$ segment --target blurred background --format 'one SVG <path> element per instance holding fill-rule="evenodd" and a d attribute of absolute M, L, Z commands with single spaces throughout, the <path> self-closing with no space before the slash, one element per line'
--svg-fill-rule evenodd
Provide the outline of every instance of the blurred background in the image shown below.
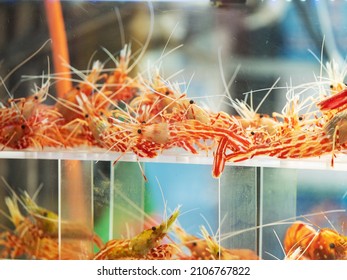
<path fill-rule="evenodd" d="M 154 1 L 150 4 L 143 1 L 61 1 L 68 39 L 71 66 L 80 70 L 88 69 L 94 60 L 108 61 L 109 57 L 101 48 L 105 48 L 117 56 L 125 43 L 131 43 L 132 53 L 140 53 L 146 40 L 150 36 L 149 46 L 134 72 L 147 71 L 148 67 L 159 68 L 164 77 L 181 84 L 184 91 L 202 106 L 213 111 L 224 111 L 235 114 L 228 104 L 223 79 L 223 75 L 227 83 L 233 78 L 228 90 L 233 98 L 244 99 L 247 93 L 253 91 L 253 102 L 255 107 L 260 103 L 269 88 L 280 78 L 277 87 L 259 108 L 259 112 L 270 114 L 274 111 L 280 112 L 285 104 L 285 86 L 313 82 L 321 67 L 318 57 L 324 62 L 334 59 L 344 68 L 347 43 L 347 5 L 340 1 L 258 1 L 254 0 L 238 1 L 217 1 L 198 0 L 194 1 Z M 148 182 L 139 179 L 141 193 L 129 194 L 139 207 L 159 219 L 164 211 L 164 201 L 168 201 L 167 212 L 182 204 L 182 212 L 188 212 L 179 219 L 182 226 L 192 233 L 199 235 L 199 225 L 208 223 L 215 234 L 218 230 L 222 217 L 220 206 L 235 203 L 232 214 L 229 207 L 224 208 L 228 217 L 224 223 L 229 224 L 223 231 L 234 230 L 231 220 L 247 215 L 240 220 L 248 220 L 250 210 L 252 222 L 236 225 L 237 229 L 261 224 L 261 195 L 265 193 L 270 204 L 277 200 L 280 206 L 280 195 L 261 191 L 260 186 L 266 190 L 266 184 L 260 184 L 259 169 L 255 168 L 242 173 L 246 181 L 254 175 L 253 183 L 246 183 L 254 190 L 240 196 L 243 201 L 227 196 L 227 188 L 233 188 L 233 181 L 223 180 L 221 190 L 220 183 L 211 177 L 210 166 L 195 164 L 150 163 L 145 165 Z M 5 1 L 0 3 L 0 77 L 6 77 L 8 73 L 37 50 L 50 38 L 43 1 Z M 307 168 L 289 171 L 288 180 L 292 180 L 290 211 L 281 213 L 278 219 L 315 212 L 337 209 L 346 209 L 347 176 L 345 172 L 311 170 Z M 0 162 L 0 174 L 14 188 L 27 190 L 32 194 L 42 182 L 44 186 L 38 197 L 38 203 L 55 211 L 58 207 L 59 160 L 9 159 L 2 158 Z M 10 93 L 15 97 L 30 95 L 34 83 L 41 84 L 41 79 L 23 78 L 49 72 L 47 58 L 51 56 L 51 47 L 48 43 L 42 50 L 8 77 L 4 85 L 0 87 L 0 101 L 5 105 Z M 109 185 L 101 186 L 112 177 L 113 169 L 109 162 L 93 162 L 94 181 L 88 177 L 88 184 L 92 185 L 90 192 L 95 208 L 96 226 L 100 227 L 100 233 L 106 227 L 105 239 L 115 234 L 109 224 L 112 215 L 123 215 L 116 211 L 111 215 L 108 209 L 115 206 L 111 203 Z M 346 220 L 346 213 L 338 213 L 328 219 L 341 231 Z M 269 232 L 268 243 L 276 243 L 273 247 L 265 249 L 279 258 L 283 257 L 274 237 Z M 136 165 L 121 171 L 128 176 L 141 176 Z M 260 250 L 261 237 L 256 234 L 249 248 Z M 281 188 L 281 176 L 276 176 L 270 183 Z M 320 216 L 320 220 L 313 222 L 320 226 L 326 226 L 328 220 Z M 0 198 L 9 193 L 1 186 Z M 1 224 L 8 224 L 5 218 L 0 217 Z M 1 199 L 0 208 L 6 211 L 4 203 Z M 249 200 L 253 206 L 246 211 Z M 273 258 L 263 252 L 263 258 Z M 84 170 L 90 173 L 89 164 Z M 165 200 L 158 189 L 162 188 Z M 115 66 L 110 61 L 108 67 Z M 50 93 L 55 94 L 53 86 Z M 153 6 L 153 16 L 150 11 Z"/>

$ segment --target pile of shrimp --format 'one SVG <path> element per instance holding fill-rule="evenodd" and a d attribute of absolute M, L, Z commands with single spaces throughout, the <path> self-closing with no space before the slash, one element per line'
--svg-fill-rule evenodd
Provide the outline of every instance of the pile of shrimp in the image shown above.
<path fill-rule="evenodd" d="M 332 163 L 336 153 L 345 149 L 347 141 L 346 126 L 347 90 L 343 80 L 345 75 L 335 75 L 339 70 L 335 62 L 328 63 L 325 68 L 328 75 L 314 82 L 289 88 L 286 96 L 288 100 L 281 113 L 273 112 L 271 116 L 259 113 L 244 101 L 229 98 L 231 106 L 237 111 L 238 115 L 231 115 L 223 111 L 213 112 L 200 106 L 183 92 L 178 85 L 167 81 L 156 71 L 147 79 L 140 73 L 131 76 L 129 64 L 131 59 L 130 47 L 126 46 L 121 50 L 118 58 L 112 58 L 117 66 L 112 69 L 104 69 L 104 63 L 96 61 L 90 71 L 84 72 L 71 68 L 80 78 L 74 87 L 62 97 L 56 98 L 49 93 L 53 78 L 59 81 L 59 73 L 55 75 L 47 75 L 41 86 L 35 86 L 33 94 L 26 98 L 9 98 L 7 106 L 0 107 L 0 143 L 3 149 L 31 149 L 40 150 L 50 147 L 64 149 L 69 148 L 98 147 L 110 152 L 125 153 L 129 152 L 143 158 L 154 158 L 166 150 L 180 148 L 192 154 L 202 153 L 213 156 L 212 174 L 216 179 L 222 174 L 226 163 L 242 161 L 258 156 L 267 156 L 279 158 L 297 158 L 316 157 L 332 153 Z M 301 98 L 308 87 L 319 93 L 306 98 Z M 49 97 L 56 101 L 54 105 L 47 105 L 43 102 Z"/>

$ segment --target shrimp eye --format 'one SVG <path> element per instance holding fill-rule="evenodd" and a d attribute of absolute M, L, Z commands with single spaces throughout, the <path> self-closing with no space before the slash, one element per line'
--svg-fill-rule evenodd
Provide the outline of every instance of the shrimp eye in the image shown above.
<path fill-rule="evenodd" d="M 252 130 L 251 135 L 255 135 L 255 132 L 253 131 Z"/>
<path fill-rule="evenodd" d="M 85 114 L 85 118 L 88 118 L 90 116 L 87 114 Z"/>
<path fill-rule="evenodd" d="M 153 230 L 151 231 L 155 231 L 156 229 L 156 227 L 154 225 L 151 229 Z"/>
<path fill-rule="evenodd" d="M 100 115 L 101 116 L 105 115 L 104 114 L 101 110 Z"/>
<path fill-rule="evenodd" d="M 138 134 L 141 134 L 142 132 L 141 128 L 140 130 L 139 128 L 137 131 Z"/>
<path fill-rule="evenodd" d="M 192 244 L 195 248 L 197 246 L 197 242 L 192 242 Z"/>
<path fill-rule="evenodd" d="M 141 124 L 146 124 L 146 121 L 142 121 Z"/>
<path fill-rule="evenodd" d="M 335 248 L 335 244 L 334 243 L 330 243 L 329 246 L 332 250 L 333 249 Z"/>
<path fill-rule="evenodd" d="M 189 102 L 190 104 L 194 104 L 194 100 L 190 100 Z"/>
<path fill-rule="evenodd" d="M 38 100 L 39 98 L 36 94 L 34 97 L 35 100 Z"/>
<path fill-rule="evenodd" d="M 170 93 L 170 91 L 166 91 L 165 94 L 167 97 Z"/>
<path fill-rule="evenodd" d="M 80 86 L 76 86 L 75 89 L 79 91 L 81 89 Z"/>
<path fill-rule="evenodd" d="M 330 89 L 333 89 L 333 85 L 330 85 Z"/>
<path fill-rule="evenodd" d="M 23 129 L 23 131 L 26 127 L 25 123 L 24 125 L 23 123 L 21 126 L 21 129 Z"/>
<path fill-rule="evenodd" d="M 263 118 L 265 116 L 262 114 L 258 117 Z"/>
<path fill-rule="evenodd" d="M 300 120 L 298 121 L 302 121 L 303 119 L 304 118 L 300 116 L 298 119 Z"/>
<path fill-rule="evenodd" d="M 42 215 L 45 217 L 49 216 L 48 215 L 48 214 L 45 210 Z"/>

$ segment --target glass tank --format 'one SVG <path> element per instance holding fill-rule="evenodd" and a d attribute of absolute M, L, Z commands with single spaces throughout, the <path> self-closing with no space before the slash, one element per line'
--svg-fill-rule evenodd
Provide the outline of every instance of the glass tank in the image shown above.
<path fill-rule="evenodd" d="M 347 197 L 347 166 L 345 132 L 346 108 L 345 16 L 347 5 L 334 1 L 206 1 L 7 1 L 0 4 L 1 21 L 0 40 L 1 111 L 0 116 L 0 259 L 185 259 L 234 260 L 347 259 L 346 215 Z"/>

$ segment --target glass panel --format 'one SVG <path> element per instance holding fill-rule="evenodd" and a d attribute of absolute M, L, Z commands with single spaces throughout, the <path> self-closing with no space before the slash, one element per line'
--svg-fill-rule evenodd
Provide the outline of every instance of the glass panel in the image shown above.
<path fill-rule="evenodd" d="M 119 238 L 130 238 L 143 230 L 144 220 L 144 178 L 142 174 L 138 162 L 119 162 L 113 166 L 114 177 L 111 187 L 112 188 L 111 195 L 112 203 L 110 204 L 112 213 L 110 221 L 110 239 Z"/>
<path fill-rule="evenodd" d="M 225 170 L 220 180 L 220 195 L 221 199 L 220 204 L 220 214 L 221 222 L 220 226 L 221 230 L 221 246 L 228 248 L 250 249 L 256 252 L 257 250 L 257 230 L 255 227 L 257 224 L 257 202 L 257 176 L 258 172 L 256 167 L 226 166 Z"/>
<path fill-rule="evenodd" d="M 72 258 L 73 259 L 90 259 L 93 253 L 93 232 L 94 228 L 93 223 L 93 162 L 89 161 L 60 160 L 60 173 L 59 198 L 60 205 L 59 209 L 60 229 L 60 240 L 61 244 L 60 249 L 60 259 Z"/>
<path fill-rule="evenodd" d="M 94 231 L 101 239 L 105 244 L 112 236 L 112 231 L 113 219 L 113 211 L 109 211 L 111 210 L 110 204 L 113 203 L 113 175 L 113 163 L 110 161 L 94 161 L 93 164 L 94 168 L 93 179 L 94 186 L 93 187 L 93 194 L 94 202 L 93 200 L 94 214 Z M 101 248 L 94 247 L 95 253 Z"/>
<path fill-rule="evenodd" d="M 259 251 L 263 259 L 273 259 L 272 255 L 278 258 L 283 258 L 283 254 L 280 243 L 283 239 L 285 231 L 288 225 L 281 225 L 281 220 L 292 218 L 289 222 L 294 222 L 296 214 L 297 192 L 297 170 L 293 169 L 265 168 L 261 168 L 259 177 L 260 187 L 260 201 L 259 214 L 260 228 L 259 230 L 260 234 Z M 276 238 L 276 233 L 280 239 L 280 242 Z M 268 225 L 273 223 L 276 225 Z"/>
<path fill-rule="evenodd" d="M 204 225 L 209 231 L 211 235 L 216 233 L 218 228 L 218 181 L 212 178 L 211 173 L 211 166 L 198 164 L 173 164 L 151 163 L 146 163 L 145 170 L 148 181 L 146 185 L 146 197 L 147 207 L 149 211 L 158 215 L 163 216 L 165 206 L 163 202 L 167 202 L 166 210 L 168 214 L 180 205 L 180 215 L 178 218 L 179 225 L 187 232 L 201 237 L 200 226 Z"/>

